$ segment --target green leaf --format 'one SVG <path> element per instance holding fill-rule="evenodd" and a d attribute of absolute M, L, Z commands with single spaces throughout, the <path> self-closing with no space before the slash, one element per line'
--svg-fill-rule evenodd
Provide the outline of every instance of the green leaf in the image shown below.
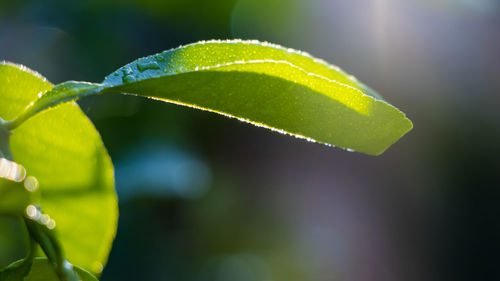
<path fill-rule="evenodd" d="M 15 215 L 23 212 L 28 205 L 31 204 L 38 203 L 40 199 L 40 194 L 39 190 L 28 191 L 22 183 L 0 178 L 0 214 L 8 214 Z M 0 163 L 2 160 L 0 158 Z"/>
<path fill-rule="evenodd" d="M 36 253 L 37 242 L 31 236 L 29 239 L 29 246 L 27 250 L 27 254 L 25 258 L 18 261 L 4 268 L 0 269 L 0 281 L 7 280 L 23 280 L 24 277 L 28 275 L 34 260 Z"/>
<path fill-rule="evenodd" d="M 46 258 L 35 258 L 32 265 L 29 273 L 23 281 L 60 281 L 50 263 Z M 97 278 L 87 271 L 77 266 L 73 266 L 73 269 L 76 273 L 81 281 L 97 281 Z M 5 276 L 0 275 L 2 281 L 17 281 L 21 280 L 19 275 L 14 274 L 4 275 Z M 18 261 L 6 267 L 5 271 L 8 272 L 10 268 L 14 268 L 22 261 Z"/>
<path fill-rule="evenodd" d="M 78 99 L 85 96 L 94 94 L 98 92 L 100 88 L 95 84 L 86 82 L 68 81 L 55 86 L 49 91 L 44 92 L 35 102 L 30 104 L 22 116 L 22 118 L 18 118 L 8 126 L 13 127 L 17 127 L 30 117 L 44 110 L 55 106 L 61 103 Z M 2 127 L 0 127 L 0 139 L 2 136 Z"/>
<path fill-rule="evenodd" d="M 5 158 L 0 158 L 0 214 L 7 214 L 16 215 L 24 212 L 25 208 L 30 204 L 38 204 L 40 199 L 40 194 L 36 179 L 32 177 L 26 177 L 26 171 L 23 166 L 13 161 L 8 160 Z"/>
<path fill-rule="evenodd" d="M 44 253 L 61 281 L 78 281 L 78 276 L 74 273 L 72 265 L 66 259 L 62 248 L 54 232 L 54 221 L 48 215 L 40 213 L 39 209 L 32 205 L 27 208 L 27 218 L 24 219 L 31 239 L 38 244 L 42 248 Z"/>
<path fill-rule="evenodd" d="M 353 77 L 338 68 L 302 52 L 266 43 L 234 40 L 236 41 L 217 41 L 196 43 L 137 60 L 119 69 L 107 77 L 102 84 L 106 87 L 101 92 L 120 92 L 144 96 L 211 111 L 286 133 L 320 142 L 375 155 L 380 154 L 412 128 L 412 124 L 403 113 L 380 98 L 380 96 Z"/>
<path fill-rule="evenodd" d="M 13 263 L 1 269 L 0 270 L 0 281 L 20 281 L 24 280 L 24 278 L 29 272 L 31 268 L 32 264 L 32 262 L 27 261 L 23 259 Z"/>
<path fill-rule="evenodd" d="M 380 154 L 412 128 L 412 123 L 402 112 L 382 99 L 377 93 L 337 67 L 329 64 L 306 53 L 268 43 L 253 41 L 231 40 L 233 41 L 212 41 L 196 43 L 137 60 L 122 67 L 108 76 L 101 85 L 82 82 L 71 82 L 80 89 L 90 87 L 82 92 L 66 90 L 47 94 L 51 98 L 38 100 L 17 119 L 6 124 L 14 128 L 16 123 L 53 104 L 83 96 L 114 92 L 118 92 L 151 98 L 210 111 L 234 118 L 283 133 L 310 140 L 374 155 Z"/>
<path fill-rule="evenodd" d="M 114 179 L 112 163 L 99 135 L 93 125 L 76 104 L 71 102 L 63 104 L 41 113 L 28 120 L 12 132 L 10 143 L 14 160 L 25 167 L 28 176 L 34 176 L 38 180 L 41 193 L 40 205 L 43 213 L 48 214 L 56 223 L 55 229 L 69 262 L 98 273 L 106 262 L 116 230 L 118 212 L 116 195 L 114 189 Z M 4 119 L 12 119 L 20 114 L 29 104 L 43 93 L 52 89 L 52 85 L 38 74 L 24 67 L 7 63 L 0 63 L 0 116 Z"/>

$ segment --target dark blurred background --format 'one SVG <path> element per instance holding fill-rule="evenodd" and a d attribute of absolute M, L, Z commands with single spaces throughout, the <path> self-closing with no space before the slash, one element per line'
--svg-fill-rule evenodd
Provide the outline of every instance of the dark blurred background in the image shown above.
<path fill-rule="evenodd" d="M 18 1 L 1 0 L 0 5 L 0 59 L 23 64 L 41 73 L 54 83 L 70 80 L 101 81 L 105 75 L 134 59 L 198 40 L 236 38 L 264 40 L 307 51 L 343 68 L 371 86 L 411 118 L 415 128 L 381 156 L 374 157 L 313 144 L 209 113 L 138 98 L 114 95 L 86 99 L 79 103 L 100 131 L 115 165 L 121 212 L 117 237 L 101 280 L 251 281 L 294 280 L 325 281 L 500 280 L 500 94 L 500 2 L 496 0 L 223 0 L 156 0 Z M 0 254 L 0 266 L 6 265 L 16 249 L 12 237 L 0 236 L 4 248 Z M 7 227 L 9 222 L 2 221 L 0 227 Z"/>

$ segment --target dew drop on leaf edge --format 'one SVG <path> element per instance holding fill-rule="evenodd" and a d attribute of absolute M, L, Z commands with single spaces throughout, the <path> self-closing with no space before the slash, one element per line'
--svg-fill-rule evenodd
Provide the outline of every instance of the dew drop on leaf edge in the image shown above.
<path fill-rule="evenodd" d="M 158 63 L 154 61 L 146 61 L 142 62 L 138 62 L 137 65 L 137 69 L 141 72 L 151 69 L 160 69 L 160 67 Z"/>
<path fill-rule="evenodd" d="M 134 76 L 130 75 L 127 75 L 122 78 L 123 82 L 124 83 L 128 83 L 135 82 L 136 80 Z"/>

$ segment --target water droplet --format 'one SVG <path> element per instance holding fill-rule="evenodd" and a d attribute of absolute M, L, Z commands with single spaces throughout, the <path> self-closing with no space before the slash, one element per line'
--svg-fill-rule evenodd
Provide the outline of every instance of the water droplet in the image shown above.
<path fill-rule="evenodd" d="M 143 61 L 145 62 L 141 62 L 137 63 L 137 69 L 142 72 L 146 70 L 153 69 L 160 69 L 160 67 L 156 61 Z"/>
<path fill-rule="evenodd" d="M 56 226 L 56 224 L 55 220 L 51 219 L 46 223 L 46 227 L 51 230 L 55 228 Z"/>
<path fill-rule="evenodd" d="M 39 222 L 45 225 L 48 224 L 49 220 L 50 222 L 50 217 L 46 214 L 42 214 L 40 217 L 39 221 L 41 221 Z"/>
<path fill-rule="evenodd" d="M 134 76 L 130 75 L 127 75 L 122 78 L 122 79 L 124 83 L 128 83 L 135 82 L 136 80 Z"/>
<path fill-rule="evenodd" d="M 197 66 L 195 67 L 195 71 L 197 71 L 201 68 L 198 66 Z"/>
<path fill-rule="evenodd" d="M 33 176 L 29 176 L 25 179 L 24 184 L 24 186 L 27 191 L 31 192 L 35 192 L 39 188 L 39 184 L 38 180 L 34 177 Z"/>
<path fill-rule="evenodd" d="M 123 74 L 124 76 L 129 75 L 133 73 L 132 69 L 130 67 L 126 67 L 122 69 Z"/>
<path fill-rule="evenodd" d="M 26 171 L 24 167 L 12 161 L 8 160 L 4 158 L 0 158 L 0 178 L 4 178 L 12 181 L 19 182 L 23 181 L 25 179 L 26 175 Z"/>
<path fill-rule="evenodd" d="M 74 269 L 73 265 L 69 262 L 66 260 L 64 260 L 63 263 L 63 267 L 65 271 L 73 271 Z"/>
<path fill-rule="evenodd" d="M 40 217 L 40 213 L 37 207 L 33 205 L 29 205 L 26 209 L 26 215 L 30 218 L 34 220 L 38 220 Z"/>
<path fill-rule="evenodd" d="M 92 271 L 95 273 L 101 273 L 103 271 L 103 267 L 102 263 L 101 263 L 97 261 L 95 261 L 92 266 Z"/>

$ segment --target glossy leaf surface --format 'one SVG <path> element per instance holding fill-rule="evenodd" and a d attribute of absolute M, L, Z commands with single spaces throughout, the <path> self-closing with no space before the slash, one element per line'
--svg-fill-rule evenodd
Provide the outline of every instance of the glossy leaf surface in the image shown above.
<path fill-rule="evenodd" d="M 283 133 L 306 139 L 374 155 L 380 154 L 412 128 L 412 123 L 402 112 L 382 99 L 377 93 L 340 69 L 306 53 L 268 43 L 234 40 L 200 42 L 139 59 L 122 67 L 107 77 L 102 84 L 69 81 L 59 85 L 57 89 L 40 98 L 16 120 L 12 120 L 9 125 L 14 126 L 39 111 L 62 102 L 90 95 L 118 92 L 151 98 L 210 111 L 234 118 Z"/>
<path fill-rule="evenodd" d="M 40 204 L 43 212 L 56 221 L 56 231 L 69 261 L 88 270 L 100 271 L 105 263 L 115 234 L 117 221 L 117 199 L 114 190 L 114 180 L 112 164 L 99 135 L 93 125 L 76 104 L 71 102 L 63 104 L 41 113 L 28 120 L 13 131 L 10 142 L 12 153 L 15 161 L 23 165 L 28 174 L 37 178 L 41 194 Z M 38 74 L 21 66 L 5 63 L 0 65 L 0 117 L 5 120 L 15 118 L 32 101 L 37 99 L 39 94 L 51 89 L 52 85 Z"/>
<path fill-rule="evenodd" d="M 235 40 L 233 41 L 213 41 L 196 43 L 137 60 L 117 70 L 104 80 L 102 92 L 120 92 L 143 96 L 211 111 L 282 132 L 320 142 L 375 155 L 380 154 L 412 128 L 412 124 L 403 113 L 380 98 L 378 94 L 354 78 L 338 68 L 302 52 L 267 43 Z"/>

